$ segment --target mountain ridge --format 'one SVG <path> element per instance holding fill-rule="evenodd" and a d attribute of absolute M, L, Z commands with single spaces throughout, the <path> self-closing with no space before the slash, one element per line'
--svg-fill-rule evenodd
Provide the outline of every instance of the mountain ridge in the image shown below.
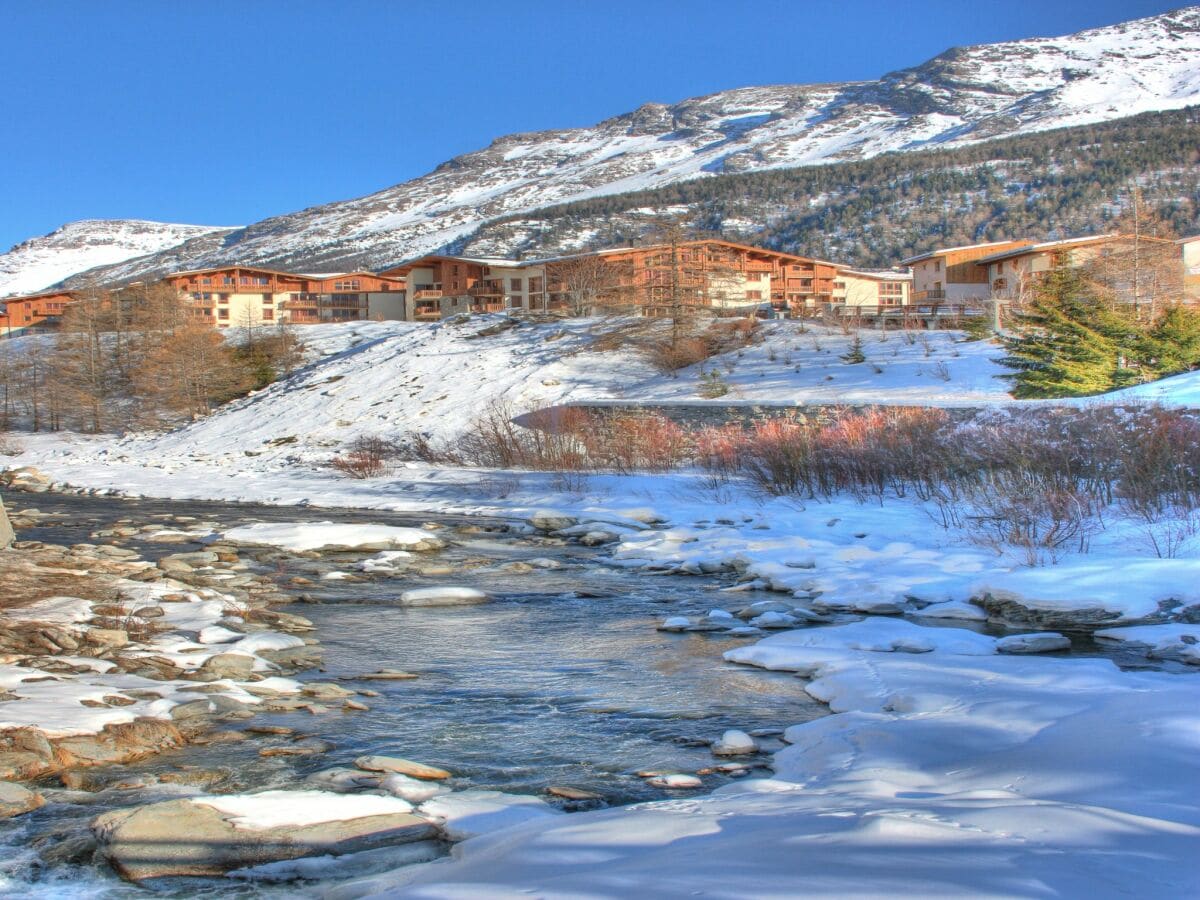
<path fill-rule="evenodd" d="M 668 104 L 648 103 L 588 127 L 501 135 L 484 148 L 455 156 L 418 178 L 364 196 L 274 216 L 221 236 L 197 235 L 178 244 L 93 271 L 90 276 L 113 282 L 153 276 L 173 265 L 204 266 L 235 262 L 284 267 L 381 267 L 461 242 L 486 222 L 553 205 L 727 174 L 826 164 L 930 147 L 962 146 L 1000 137 L 1119 118 L 1150 110 L 1174 109 L 1200 102 L 1200 7 L 1194 7 L 1068 35 L 952 48 L 918 65 L 887 73 L 874 81 L 742 87 Z"/>

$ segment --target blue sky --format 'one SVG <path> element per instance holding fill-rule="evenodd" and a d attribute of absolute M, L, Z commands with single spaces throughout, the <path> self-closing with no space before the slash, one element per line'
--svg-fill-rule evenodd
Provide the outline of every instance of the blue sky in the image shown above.
<path fill-rule="evenodd" d="M 0 57 L 0 249 L 79 218 L 142 218 L 201 224 L 241 224 L 323 202 L 357 196 L 415 177 L 456 154 L 478 148 L 503 133 L 585 125 L 653 101 L 668 102 L 743 85 L 869 79 L 922 61 L 951 46 L 1063 33 L 1167 11 L 1179 2 L 979 0 L 823 2 L 673 0 L 414 2 L 378 0 L 105 0 L 0 0 L 6 41 Z"/>

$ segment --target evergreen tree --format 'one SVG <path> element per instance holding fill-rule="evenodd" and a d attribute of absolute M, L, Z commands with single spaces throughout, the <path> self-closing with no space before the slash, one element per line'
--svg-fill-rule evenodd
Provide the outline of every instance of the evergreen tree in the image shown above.
<path fill-rule="evenodd" d="M 1016 315 L 1015 333 L 1003 339 L 1008 354 L 1001 364 L 1013 369 L 1014 397 L 1023 398 L 1086 396 L 1100 393 L 1135 382 L 1138 374 L 1129 364 L 1136 361 L 1137 329 L 1118 312 L 1108 309 L 1098 301 L 1096 289 L 1075 269 L 1060 265 L 1049 272 L 1038 284 L 1027 309 Z"/>
<path fill-rule="evenodd" d="M 856 333 L 847 352 L 841 355 L 841 359 L 848 364 L 855 364 L 865 362 L 866 358 L 863 349 L 863 345 L 860 336 Z"/>
<path fill-rule="evenodd" d="M 1189 371 L 1200 365 L 1200 313 L 1192 309 L 1180 306 L 1172 306 L 1161 316 L 1141 342 L 1140 355 L 1146 366 L 1156 377 L 1163 377 Z"/>

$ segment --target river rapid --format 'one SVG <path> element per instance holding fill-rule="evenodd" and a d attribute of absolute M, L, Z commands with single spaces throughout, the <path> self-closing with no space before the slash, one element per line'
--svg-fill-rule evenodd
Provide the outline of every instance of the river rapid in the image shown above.
<path fill-rule="evenodd" d="M 713 607 L 738 608 L 743 595 L 719 593 L 732 582 L 720 577 L 649 576 L 607 564 L 605 551 L 505 529 L 503 523 L 459 518 L 434 519 L 451 546 L 430 558 L 429 574 L 363 575 L 357 565 L 368 553 L 290 559 L 264 568 L 296 602 L 288 609 L 312 620 L 325 653 L 323 670 L 302 673 L 299 680 L 330 681 L 375 692 L 367 712 L 259 713 L 246 726 L 277 725 L 325 740 L 334 748 L 321 756 L 298 758 L 260 756 L 260 749 L 289 739 L 263 734 L 241 743 L 186 747 L 122 769 L 128 784 L 142 776 L 198 769 L 227 772 L 214 792 L 303 787 L 305 777 L 368 753 L 403 756 L 453 771 L 452 789 L 478 788 L 545 796 L 547 787 L 566 786 L 597 793 L 604 799 L 575 804 L 554 800 L 569 810 L 683 795 L 649 786 L 638 771 L 695 772 L 715 763 L 707 744 L 730 727 L 759 733 L 765 751 L 782 746 L 773 735 L 783 728 L 827 713 L 793 677 L 723 663 L 722 652 L 747 641 L 718 634 L 665 634 L 654 628 L 667 615 L 702 615 Z M 0 824 L 0 896 L 105 898 L 148 895 L 152 892 L 122 882 L 87 852 L 87 824 L 102 811 L 180 795 L 177 785 L 69 792 L 52 778 L 39 785 L 47 806 Z M 187 517 L 218 524 L 218 531 L 253 522 L 340 521 L 419 526 L 432 520 L 386 513 L 43 495 L 22 496 L 16 506 L 59 514 L 52 522 L 22 531 L 18 538 L 62 544 L 97 541 L 93 534 L 123 519 L 142 524 Z M 194 879 L 154 890 L 156 896 L 319 896 L 320 885 L 273 887 L 215 879 Z M 411 608 L 397 604 L 402 591 L 448 583 L 485 589 L 495 600 L 475 607 Z M 158 544 L 130 538 L 117 541 L 149 558 L 199 548 L 198 544 Z M 412 681 L 362 681 L 361 675 L 389 668 L 417 673 Z M 727 776 L 704 775 L 706 790 L 720 786 Z M 357 581 L 328 580 L 329 571 L 352 573 Z"/>

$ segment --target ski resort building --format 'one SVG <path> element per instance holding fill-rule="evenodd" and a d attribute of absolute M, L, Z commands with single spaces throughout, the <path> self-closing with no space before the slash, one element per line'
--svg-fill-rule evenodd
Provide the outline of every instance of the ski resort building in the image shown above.
<path fill-rule="evenodd" d="M 839 269 L 834 284 L 833 303 L 842 307 L 847 314 L 864 315 L 885 315 L 889 312 L 912 305 L 913 276 L 910 270 L 884 270 L 880 271 L 845 269 Z"/>
<path fill-rule="evenodd" d="M 1167 296 L 1174 301 L 1182 298 L 1183 277 L 1180 271 L 1186 246 L 1180 242 L 1150 237 L 1138 238 L 1115 233 L 1030 244 L 981 257 L 975 264 L 987 280 L 992 299 L 1006 303 L 1019 303 L 1039 276 L 1057 266 L 1090 267 L 1101 276 L 1107 263 L 1112 266 L 1114 274 L 1109 280 L 1119 292 L 1124 289 L 1133 294 L 1131 283 L 1134 276 L 1133 254 L 1138 246 L 1143 272 L 1137 276 L 1141 287 L 1148 295 Z"/>
<path fill-rule="evenodd" d="M 195 315 L 221 328 L 233 326 L 268 325 L 277 323 L 306 324 L 364 319 L 404 319 L 404 281 L 367 272 L 301 274 L 254 267 L 219 267 L 170 274 L 165 280 L 189 300 Z"/>
<path fill-rule="evenodd" d="M 1185 299 L 1190 302 L 1200 302 L 1200 235 L 1180 239 L 1178 243 L 1180 247 L 1183 267 L 1183 289 Z"/>
<path fill-rule="evenodd" d="M 51 291 L 28 295 L 14 296 L 0 299 L 0 335 L 9 336 L 16 332 L 38 327 L 55 325 L 68 305 L 79 298 L 78 292 L 70 291 Z"/>
<path fill-rule="evenodd" d="M 527 262 L 497 258 L 477 258 L 440 255 L 427 255 L 383 271 L 380 276 L 399 279 L 407 285 L 408 319 L 418 321 L 431 321 L 463 312 L 497 312 L 507 310 L 546 310 L 547 304 L 544 264 L 536 261 Z"/>
<path fill-rule="evenodd" d="M 422 322 L 462 312 L 496 312 L 508 310 L 552 311 L 570 308 L 585 311 L 604 309 L 640 312 L 646 315 L 667 315 L 677 306 L 734 310 L 770 307 L 780 311 L 803 312 L 835 300 L 835 278 L 844 267 L 837 264 L 721 240 L 700 240 L 598 251 L 544 259 L 514 260 L 429 255 L 386 270 L 380 274 L 404 279 L 408 285 L 409 317 Z"/>
<path fill-rule="evenodd" d="M 992 297 L 987 271 L 977 266 L 977 261 L 988 256 L 1031 245 L 1032 241 L 1022 240 L 985 243 L 938 249 L 902 260 L 900 265 L 912 268 L 913 277 L 911 299 L 915 303 L 972 305 L 984 303 Z"/>

